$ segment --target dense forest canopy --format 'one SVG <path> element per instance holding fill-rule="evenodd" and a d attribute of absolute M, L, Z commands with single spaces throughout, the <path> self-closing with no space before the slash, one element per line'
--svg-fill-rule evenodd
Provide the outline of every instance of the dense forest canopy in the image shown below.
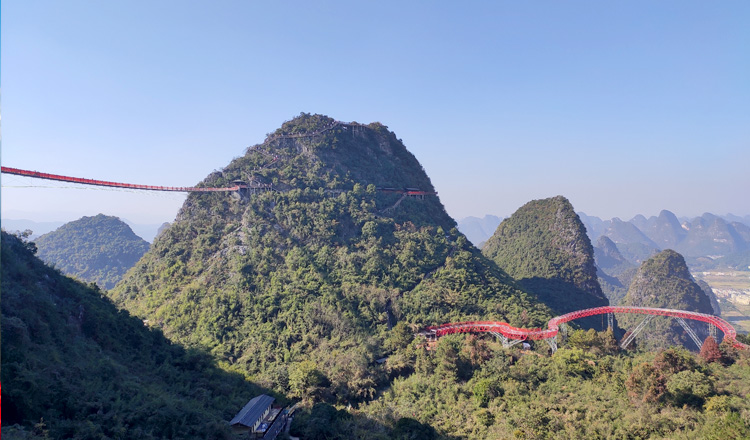
<path fill-rule="evenodd" d="M 2 281 L 2 408 L 3 436 L 7 438 L 51 438 L 84 439 L 96 438 L 183 439 L 203 438 L 226 439 L 232 435 L 225 423 L 249 398 L 260 392 L 260 388 L 245 380 L 243 374 L 231 373 L 219 368 L 211 357 L 197 350 L 187 350 L 168 341 L 159 331 L 145 328 L 142 321 L 115 307 L 95 284 L 87 285 L 64 276 L 46 265 L 33 255 L 34 245 L 2 231 L 1 255 Z"/>

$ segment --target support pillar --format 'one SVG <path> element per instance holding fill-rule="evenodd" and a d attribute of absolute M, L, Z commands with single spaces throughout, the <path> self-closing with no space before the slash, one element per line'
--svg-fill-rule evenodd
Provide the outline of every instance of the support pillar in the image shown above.
<path fill-rule="evenodd" d="M 717 327 L 712 323 L 710 323 L 708 324 L 709 328 L 709 335 L 714 338 L 717 342 L 718 344 L 717 333 Z"/>
<path fill-rule="evenodd" d="M 568 336 L 569 326 L 565 323 L 561 323 L 559 326 L 559 330 L 557 336 L 557 341 L 561 344 L 568 340 Z"/>
<path fill-rule="evenodd" d="M 523 342 L 523 339 L 510 339 L 501 333 L 497 332 L 489 332 L 496 337 L 501 340 L 503 347 L 503 348 L 507 349 L 521 342 Z"/>
<path fill-rule="evenodd" d="M 652 319 L 653 315 L 646 315 L 646 316 L 631 333 L 621 344 L 621 348 L 624 349 L 628 346 L 643 329 L 648 322 Z"/>
<path fill-rule="evenodd" d="M 607 313 L 607 324 L 608 324 L 607 328 L 612 331 L 614 331 L 614 314 L 612 313 Z"/>
<path fill-rule="evenodd" d="M 685 330 L 697 346 L 699 350 L 702 348 L 702 342 L 699 338 L 695 332 L 687 323 L 683 318 L 679 317 L 675 318 Z"/>
<path fill-rule="evenodd" d="M 555 338 L 548 338 L 546 340 L 550 347 L 553 355 L 557 350 L 557 342 Z"/>

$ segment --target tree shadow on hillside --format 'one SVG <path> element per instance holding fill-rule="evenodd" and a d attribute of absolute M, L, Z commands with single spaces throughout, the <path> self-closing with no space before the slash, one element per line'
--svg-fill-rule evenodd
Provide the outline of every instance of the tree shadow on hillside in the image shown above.
<path fill-rule="evenodd" d="M 160 331 L 146 327 L 143 321 L 116 307 L 94 284 L 88 285 L 64 276 L 46 265 L 33 255 L 33 245 L 2 232 L 2 391 L 4 428 L 17 423 L 16 429 L 42 437 L 71 438 L 231 438 L 228 422 L 254 395 L 270 392 L 246 380 L 242 374 L 221 369 L 212 357 L 201 350 L 172 344 Z M 277 396 L 284 403 L 284 396 Z"/>

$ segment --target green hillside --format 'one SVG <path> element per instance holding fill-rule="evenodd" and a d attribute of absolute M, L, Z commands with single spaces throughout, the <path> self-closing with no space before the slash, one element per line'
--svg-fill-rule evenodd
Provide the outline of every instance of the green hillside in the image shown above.
<path fill-rule="evenodd" d="M 210 357 L 196 350 L 186 350 L 169 342 L 159 331 L 146 329 L 141 320 L 115 308 L 95 285 L 86 285 L 65 276 L 45 265 L 31 253 L 34 246 L 2 231 L 2 303 L 2 433 L 4 438 L 73 439 L 109 438 L 114 439 L 226 439 L 231 437 L 226 422 L 252 397 L 260 392 L 259 388 L 244 380 L 241 374 L 231 374 L 217 368 Z"/>
<path fill-rule="evenodd" d="M 689 271 L 684 259 L 679 253 L 669 249 L 659 253 L 642 263 L 632 280 L 629 289 L 621 305 L 628 306 L 667 308 L 692 311 L 703 313 L 712 314 L 713 310 L 709 297 L 695 281 Z M 649 348 L 667 347 L 673 345 L 683 345 L 692 349 L 696 349 L 695 345 L 689 338 L 681 326 L 673 319 L 662 317 L 654 317 L 645 330 L 635 341 Z M 623 328 L 634 329 L 640 319 L 636 316 L 626 315 L 618 318 Z M 699 323 L 689 323 L 697 330 L 701 340 L 707 336 L 707 328 Z"/>
<path fill-rule="evenodd" d="M 173 224 L 159 235 L 149 251 L 111 293 L 114 301 L 161 330 L 173 341 L 207 350 L 245 372 L 262 385 L 300 397 L 333 402 L 352 402 L 372 398 L 387 378 L 374 361 L 394 351 L 394 325 L 404 331 L 406 344 L 411 338 L 411 332 L 423 326 L 458 320 L 481 319 L 506 320 L 518 326 L 540 326 L 551 316 L 547 309 L 513 286 L 509 277 L 499 270 L 460 234 L 434 193 L 415 198 L 395 191 L 410 187 L 433 193 L 434 188 L 418 161 L 383 124 L 341 124 L 326 116 L 303 114 L 283 126 L 221 171 L 208 176 L 200 185 L 223 186 L 239 179 L 257 188 L 238 198 L 223 194 L 190 194 Z"/>
<path fill-rule="evenodd" d="M 131 268 L 149 248 L 149 243 L 136 235 L 126 223 L 116 217 L 100 214 L 92 217 L 86 217 L 67 223 L 55 230 L 34 239 L 38 249 L 38 256 L 44 261 L 59 269 L 67 275 L 74 276 L 84 281 L 97 283 L 101 288 L 110 289 L 120 280 L 127 270 Z"/>
<path fill-rule="evenodd" d="M 557 313 L 561 314 L 580 309 L 607 305 L 608 301 L 599 285 L 594 260 L 594 251 L 585 229 L 569 201 L 561 196 L 552 198 L 532 201 L 521 207 L 510 217 L 504 220 L 484 246 L 482 252 L 502 269 L 518 281 L 525 290 L 533 293 Z M 590 327 L 601 327 L 593 320 L 581 321 Z"/>

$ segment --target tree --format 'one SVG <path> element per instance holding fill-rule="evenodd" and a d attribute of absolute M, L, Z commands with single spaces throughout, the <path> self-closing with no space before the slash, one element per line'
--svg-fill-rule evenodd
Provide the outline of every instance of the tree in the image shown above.
<path fill-rule="evenodd" d="M 713 393 L 713 386 L 709 378 L 702 372 L 685 370 L 677 373 L 670 377 L 667 383 L 667 388 L 674 403 L 679 406 L 686 404 L 698 407 L 702 406 L 706 398 Z"/>
<path fill-rule="evenodd" d="M 289 386 L 292 393 L 298 397 L 308 398 L 312 396 L 318 391 L 320 387 L 324 385 L 325 379 L 324 375 L 317 369 L 317 365 L 313 361 L 307 360 L 295 365 L 289 375 Z"/>
<path fill-rule="evenodd" d="M 412 418 L 405 417 L 398 420 L 395 425 L 392 438 L 402 440 L 415 440 L 419 439 L 430 440 L 434 439 L 438 436 L 435 431 L 431 426 L 422 423 Z"/>
<path fill-rule="evenodd" d="M 645 402 L 649 402 L 653 403 L 661 400 L 666 390 L 666 378 L 661 372 L 649 363 L 644 363 L 635 367 L 625 383 L 626 387 L 631 398 Z"/>
<path fill-rule="evenodd" d="M 722 359 L 722 354 L 716 341 L 712 336 L 708 336 L 703 343 L 702 347 L 700 351 L 699 356 L 705 361 L 709 363 L 719 361 Z"/>
<path fill-rule="evenodd" d="M 405 322 L 401 321 L 394 326 L 387 335 L 384 345 L 386 349 L 394 351 L 406 348 L 414 338 L 413 332 Z"/>

